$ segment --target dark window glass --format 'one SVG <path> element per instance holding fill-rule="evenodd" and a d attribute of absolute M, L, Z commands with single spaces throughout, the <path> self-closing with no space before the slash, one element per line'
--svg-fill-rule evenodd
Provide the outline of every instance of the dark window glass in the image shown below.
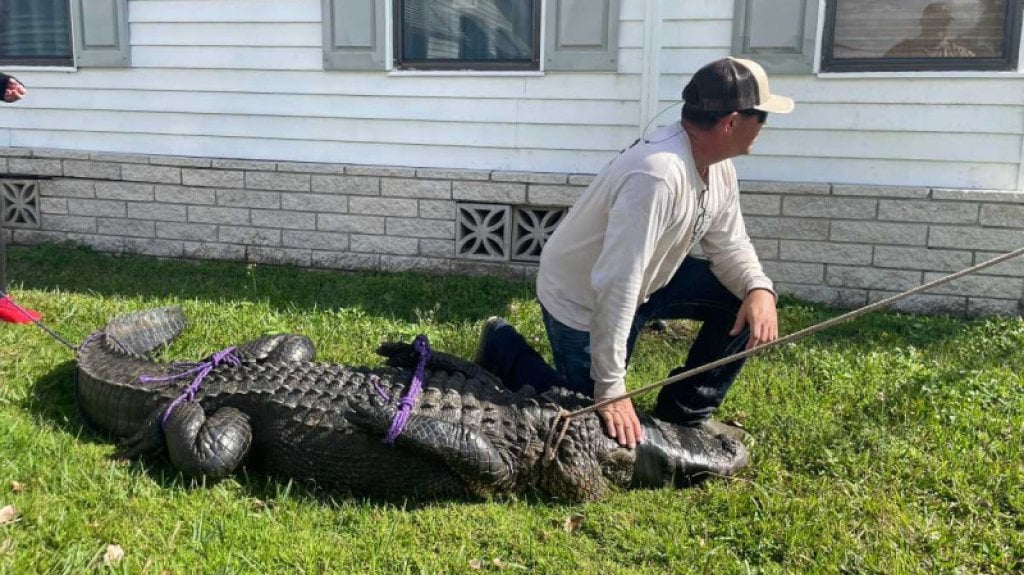
<path fill-rule="evenodd" d="M 440 69 L 537 69 L 538 57 L 539 0 L 396 0 L 396 66 L 403 68 Z"/>
<path fill-rule="evenodd" d="M 824 40 L 822 69 L 826 71 L 967 70 L 1015 70 L 1020 35 L 1019 0 L 953 0 L 936 2 L 931 0 L 828 0 Z"/>
<path fill-rule="evenodd" d="M 69 65 L 73 64 L 70 31 L 69 0 L 0 0 L 0 63 L 11 64 L 44 65 Z"/>

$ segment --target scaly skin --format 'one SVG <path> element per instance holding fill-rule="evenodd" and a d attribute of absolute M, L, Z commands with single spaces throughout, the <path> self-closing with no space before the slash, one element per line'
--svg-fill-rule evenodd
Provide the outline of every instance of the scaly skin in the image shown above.
<path fill-rule="evenodd" d="M 647 441 L 635 450 L 623 449 L 603 433 L 599 418 L 592 413 L 573 419 L 551 462 L 544 462 L 544 444 L 558 411 L 586 406 L 587 399 L 561 390 L 541 396 L 507 391 L 492 375 L 473 364 L 443 353 L 434 354 L 408 424 L 393 447 L 381 443 L 411 376 L 417 356 L 408 344 L 387 344 L 379 350 L 391 366 L 375 368 L 313 362 L 313 345 L 307 338 L 291 335 L 265 337 L 239 347 L 240 366 L 220 365 L 210 372 L 192 401 L 178 404 L 161 424 L 168 407 L 192 380 L 142 384 L 140 376 L 167 376 L 182 369 L 150 360 L 146 354 L 169 342 L 185 328 L 185 318 L 179 309 L 148 310 L 116 318 L 79 348 L 76 392 L 80 409 L 88 424 L 122 441 L 123 456 L 136 457 L 166 452 L 173 465 L 187 476 L 217 479 L 232 474 L 240 465 L 362 495 L 381 497 L 447 498 L 521 492 L 532 487 L 571 501 L 600 499 L 614 488 L 684 486 L 711 475 L 729 475 L 745 465 L 748 456 L 741 443 L 644 417 Z"/>

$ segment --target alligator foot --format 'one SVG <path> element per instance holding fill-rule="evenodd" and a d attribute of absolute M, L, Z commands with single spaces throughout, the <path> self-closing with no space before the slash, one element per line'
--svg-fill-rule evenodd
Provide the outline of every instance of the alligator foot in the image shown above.
<path fill-rule="evenodd" d="M 236 408 L 222 407 L 207 417 L 200 405 L 191 401 L 175 406 L 164 427 L 164 436 L 169 457 L 176 468 L 186 475 L 193 477 L 203 476 L 212 479 L 222 478 L 232 473 L 244 460 L 252 441 L 252 432 L 247 416 Z"/>
<path fill-rule="evenodd" d="M 434 370 L 442 370 L 451 373 L 460 373 L 469 378 L 475 378 L 486 383 L 501 385 L 501 380 L 495 375 L 474 363 L 447 353 L 433 351 L 427 367 Z M 419 355 L 412 344 L 400 342 L 385 342 L 377 349 L 377 354 L 386 358 L 385 362 L 388 366 L 412 369 L 417 366 Z"/>
<path fill-rule="evenodd" d="M 136 434 L 119 442 L 119 448 L 113 457 L 123 459 L 133 459 L 157 455 L 162 452 L 165 446 L 163 438 L 163 434 L 160 423 L 166 408 L 160 407 L 147 416 L 145 422 Z"/>

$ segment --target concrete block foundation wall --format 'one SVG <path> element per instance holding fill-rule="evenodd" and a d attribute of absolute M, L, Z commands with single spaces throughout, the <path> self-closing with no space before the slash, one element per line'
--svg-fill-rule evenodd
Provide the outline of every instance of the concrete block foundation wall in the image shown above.
<path fill-rule="evenodd" d="M 780 292 L 842 307 L 857 307 L 886 298 L 1024 246 L 1024 193 L 930 188 L 754 182 L 742 182 L 741 200 L 747 227 L 765 267 Z M 896 309 L 917 313 L 967 316 L 1020 315 L 1024 309 L 1024 256 L 936 288 L 934 292 L 913 296 L 894 305 Z"/>
<path fill-rule="evenodd" d="M 487 274 L 527 280 L 536 272 L 537 241 L 553 231 L 562 212 L 583 192 L 592 175 L 385 167 L 117 154 L 10 148 L 0 150 L 4 232 L 15 245 L 73 241 L 105 252 L 149 254 L 162 257 L 227 260 L 349 270 Z M 741 200 L 748 229 L 766 269 L 781 293 L 847 308 L 865 305 L 1024 245 L 1024 192 L 747 181 L 741 183 Z M 1024 309 L 1024 258 L 1018 258 L 900 303 L 897 308 L 917 313 L 969 316 L 1020 315 Z"/>

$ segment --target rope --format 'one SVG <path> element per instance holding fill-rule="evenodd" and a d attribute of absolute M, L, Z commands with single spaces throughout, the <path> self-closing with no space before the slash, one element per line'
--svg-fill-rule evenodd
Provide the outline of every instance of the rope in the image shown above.
<path fill-rule="evenodd" d="M 161 420 L 161 427 L 164 427 L 174 408 L 184 401 L 193 401 L 196 393 L 200 390 L 202 382 L 215 367 L 222 365 L 241 366 L 241 361 L 235 353 L 236 347 L 229 347 L 214 354 L 208 359 L 185 371 L 165 376 L 158 377 L 142 375 L 138 378 L 141 383 L 168 382 L 188 377 L 195 374 L 193 381 L 167 408 Z"/>
<path fill-rule="evenodd" d="M 1012 252 L 994 258 L 963 270 L 942 277 L 896 295 L 800 330 L 783 338 L 693 368 L 677 374 L 673 377 L 632 391 L 617 397 L 608 398 L 574 411 L 562 412 L 555 416 L 567 419 L 593 411 L 612 403 L 626 399 L 691 378 L 695 375 L 756 354 L 780 345 L 791 343 L 848 320 L 885 307 L 895 302 L 981 270 L 1024 254 L 1024 247 Z M 551 445 L 552 452 L 558 446 L 557 442 Z"/>
<path fill-rule="evenodd" d="M 545 441 L 544 450 L 542 457 L 542 464 L 545 468 L 554 460 L 557 454 L 557 447 L 560 445 L 568 430 L 572 415 L 568 410 L 561 409 L 554 416 Z"/>
<path fill-rule="evenodd" d="M 419 360 L 409 388 L 400 402 L 399 410 L 394 416 L 390 428 L 382 442 L 387 445 L 393 445 L 407 423 L 410 416 L 412 407 L 422 388 L 425 377 L 425 368 L 432 354 L 427 336 L 422 333 L 415 338 L 413 347 L 419 354 Z"/>
<path fill-rule="evenodd" d="M 73 352 L 77 352 L 78 348 L 65 339 L 54 330 L 45 325 L 43 322 L 37 319 L 25 309 L 20 306 L 4 291 L 0 289 L 0 299 L 6 300 L 9 304 L 19 311 L 54 339 L 69 349 Z"/>
<path fill-rule="evenodd" d="M 384 387 L 380 382 L 379 376 L 375 374 L 371 374 L 369 377 L 369 380 L 378 396 L 384 400 L 390 403 L 391 398 L 387 391 Z"/>

